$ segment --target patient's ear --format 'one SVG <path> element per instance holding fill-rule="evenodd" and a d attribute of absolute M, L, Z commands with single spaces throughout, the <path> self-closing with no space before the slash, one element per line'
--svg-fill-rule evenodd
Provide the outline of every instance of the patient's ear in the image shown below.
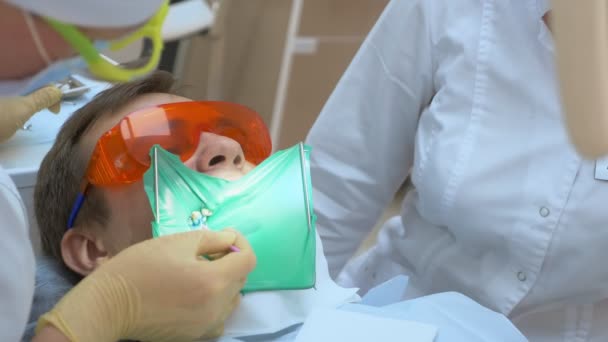
<path fill-rule="evenodd" d="M 74 227 L 66 232 L 63 237 L 61 243 L 61 251 L 63 260 L 70 269 L 83 276 L 87 276 L 110 257 L 102 239 L 95 234 L 85 229 Z"/>

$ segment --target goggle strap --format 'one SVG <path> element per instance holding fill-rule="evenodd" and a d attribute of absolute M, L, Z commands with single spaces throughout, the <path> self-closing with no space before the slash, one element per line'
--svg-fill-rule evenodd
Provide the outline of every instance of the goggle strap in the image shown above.
<path fill-rule="evenodd" d="M 76 218 L 83 204 L 86 197 L 86 193 L 88 188 L 88 184 L 84 184 L 83 188 L 79 194 L 78 195 L 69 215 L 68 224 L 67 228 L 69 229 L 73 228 Z"/>

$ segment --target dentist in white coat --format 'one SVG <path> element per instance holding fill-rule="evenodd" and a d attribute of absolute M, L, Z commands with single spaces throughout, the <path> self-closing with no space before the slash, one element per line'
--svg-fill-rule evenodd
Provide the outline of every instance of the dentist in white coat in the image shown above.
<path fill-rule="evenodd" d="M 130 247 L 102 266 L 73 289 L 45 316 L 34 341 L 106 341 L 126 339 L 139 340 L 192 340 L 200 336 L 213 337 L 222 334 L 224 321 L 236 306 L 244 280 L 255 264 L 255 256 L 247 242 L 239 233 L 201 231 L 146 241 Z M 59 101 L 61 94 L 57 88 L 48 87 L 28 97 L 15 97 L 19 89 L 36 77 L 38 82 L 61 81 L 49 78 L 58 74 L 47 72 L 52 63 L 74 55 L 74 51 L 37 16 L 47 16 L 76 25 L 91 39 L 111 39 L 120 37 L 142 24 L 157 11 L 163 0 L 96 1 L 66 0 L 41 1 L 37 0 L 0 0 L 0 42 L 5 50 L 0 55 L 0 142 L 10 138 L 23 123 L 38 111 L 54 105 Z M 17 341 L 21 339 L 27 321 L 34 292 L 35 272 L 35 260 L 28 233 L 28 224 L 25 208 L 14 184 L 7 173 L 0 167 L 0 341 Z M 234 244 L 241 250 L 211 262 L 201 263 L 197 255 L 225 249 Z M 157 283 L 167 279 L 175 279 L 174 283 L 161 287 L 149 288 L 150 282 Z M 165 303 L 176 303 L 169 308 Z"/>
<path fill-rule="evenodd" d="M 487 307 L 508 316 L 531 341 L 608 341 L 608 257 L 608 163 L 583 159 L 571 145 L 562 118 L 550 21 L 550 2 L 538 0 L 392 0 L 337 85 L 306 140 L 312 147 L 312 176 L 318 224 L 331 271 L 342 285 L 367 289 L 395 275 L 404 273 L 410 277 L 411 297 L 452 290 L 463 293 Z M 375 246 L 358 258 L 348 262 L 409 174 L 415 188 L 406 195 L 400 214 L 384 222 Z"/>
<path fill-rule="evenodd" d="M 45 15 L 76 24 L 85 24 L 91 28 L 92 38 L 103 38 L 114 37 L 127 32 L 135 25 L 143 22 L 155 12 L 161 1 L 131 1 L 133 6 L 139 6 L 137 11 L 117 11 L 117 4 L 123 1 L 53 1 L 12 0 L 0 2 L 0 41 L 6 50 L 0 57 L 0 97 L 15 95 L 14 91 L 48 66 L 46 65 L 62 58 L 71 57 L 74 53 L 64 41 L 35 15 Z M 0 287 L 0 336 L 2 341 L 17 341 L 20 337 L 27 321 L 34 290 L 34 256 L 28 233 L 28 223 L 24 205 L 13 182 L 0 165 L 0 220 L 2 224 L 0 244 L 0 279 L 13 281 L 3 281 Z M 46 53 L 40 54 L 37 45 L 29 30 L 25 15 L 31 15 L 32 23 L 40 38 Z M 15 112 L 2 109 L 0 121 L 3 127 L 13 126 L 7 117 Z"/>

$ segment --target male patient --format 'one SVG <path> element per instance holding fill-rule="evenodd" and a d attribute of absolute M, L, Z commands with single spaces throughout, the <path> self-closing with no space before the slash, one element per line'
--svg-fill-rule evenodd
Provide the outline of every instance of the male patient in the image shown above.
<path fill-rule="evenodd" d="M 127 115 L 134 112 L 163 104 L 192 101 L 172 93 L 174 82 L 170 73 L 158 72 L 144 79 L 115 86 L 99 94 L 89 103 L 73 114 L 62 127 L 53 146 L 40 166 L 35 192 L 35 212 L 39 226 L 44 254 L 53 258 L 78 275 L 86 276 L 106 260 L 130 245 L 152 237 L 151 226 L 153 215 L 143 184 L 143 177 L 135 178 L 135 183 L 107 186 L 89 185 L 80 208 L 73 209 L 82 190 L 93 152 L 101 136 L 114 127 Z M 237 141 L 228 137 L 206 132 L 198 132 L 199 141 L 184 163 L 189 167 L 202 173 L 229 180 L 235 180 L 248 173 L 254 166 Z M 266 150 L 270 152 L 269 138 Z M 188 115 L 198 115 L 202 113 L 188 113 Z M 174 124 L 181 125 L 177 119 Z"/>
<path fill-rule="evenodd" d="M 99 94 L 88 104 L 73 114 L 62 127 L 53 146 L 40 166 L 34 197 L 36 214 L 45 257 L 37 259 L 36 289 L 26 339 L 30 336 L 39 316 L 52 308 L 60 298 L 80 280 L 126 247 L 152 237 L 153 211 L 144 187 L 143 176 L 150 169 L 150 149 L 157 144 L 179 157 L 187 167 L 207 175 L 233 181 L 241 178 L 270 155 L 271 145 L 268 131 L 258 114 L 242 106 L 221 102 L 196 102 L 172 93 L 173 79 L 169 73 L 157 72 L 144 79 L 115 86 Z M 343 289 L 336 285 L 329 276 L 318 234 L 316 240 L 316 288 L 307 290 L 259 292 L 246 297 L 226 328 L 230 334 L 271 334 L 304 320 L 312 309 L 333 308 L 357 299 L 356 289 Z M 274 312 L 256 312 L 256 308 L 265 308 L 274 307 Z"/>

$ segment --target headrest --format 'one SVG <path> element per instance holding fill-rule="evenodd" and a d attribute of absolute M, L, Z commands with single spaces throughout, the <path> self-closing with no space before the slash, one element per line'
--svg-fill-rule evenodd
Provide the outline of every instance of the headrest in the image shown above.
<path fill-rule="evenodd" d="M 55 305 L 80 279 L 80 277 L 68 269 L 61 263 L 53 258 L 46 256 L 37 257 L 36 264 L 36 280 L 35 291 L 30 316 L 23 339 L 23 341 L 31 341 L 33 337 L 37 321 L 41 315 L 51 310 Z"/>

